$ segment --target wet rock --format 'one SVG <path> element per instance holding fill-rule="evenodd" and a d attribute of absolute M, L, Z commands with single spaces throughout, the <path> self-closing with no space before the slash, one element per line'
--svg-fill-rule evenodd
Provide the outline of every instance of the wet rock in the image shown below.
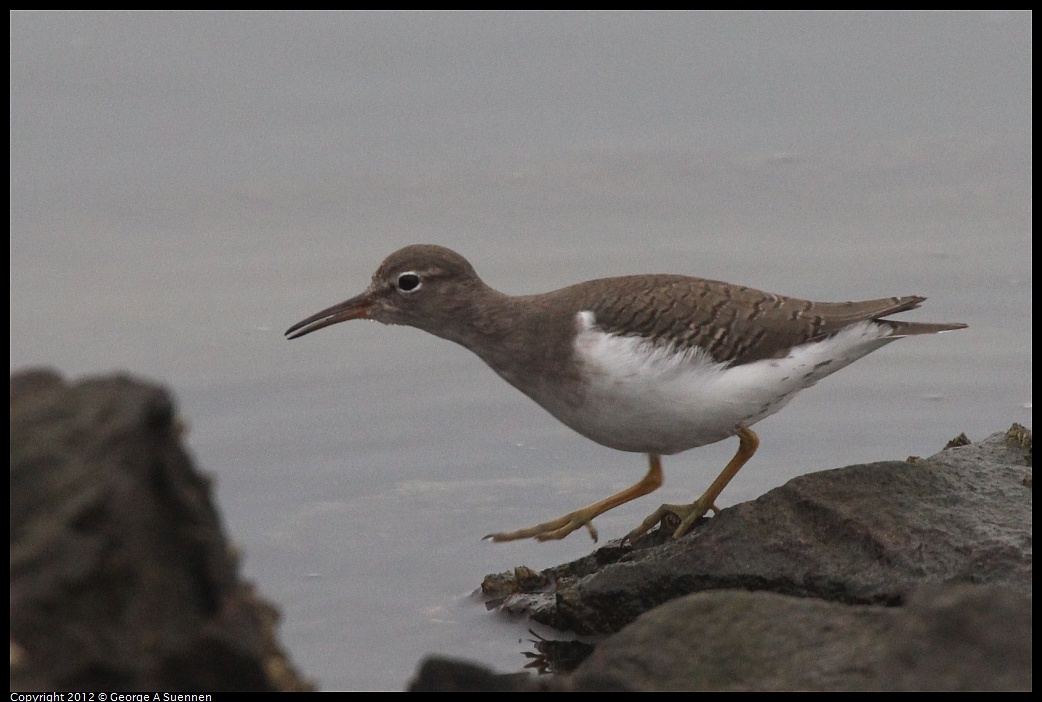
<path fill-rule="evenodd" d="M 962 435 L 934 457 L 854 466 L 802 476 L 752 502 L 726 509 L 678 541 L 659 529 L 631 545 L 614 542 L 580 560 L 536 573 L 527 568 L 485 579 L 483 590 L 491 604 L 567 631 L 605 635 L 589 657 L 572 672 L 557 671 L 560 689 L 705 690 L 1023 690 L 1031 688 L 1031 587 L 1032 583 L 1031 432 L 1018 425 L 973 445 Z"/>
<path fill-rule="evenodd" d="M 930 458 L 909 462 L 894 461 L 852 466 L 798 477 L 756 500 L 729 508 L 711 519 L 705 519 L 681 540 L 672 540 L 660 528 L 630 547 L 615 541 L 584 559 L 543 571 L 541 584 L 532 590 L 497 582 L 496 603 L 507 611 L 526 614 L 547 625 L 584 634 L 615 632 L 653 607 L 694 592 L 728 589 L 771 592 L 849 604 L 901 605 L 908 591 L 925 583 L 965 582 L 994 584 L 1030 594 L 1032 575 L 1031 488 L 1025 484 L 1031 435 L 1014 432 L 994 435 L 979 443 L 952 447 Z M 527 582 L 540 582 L 529 573 Z"/>

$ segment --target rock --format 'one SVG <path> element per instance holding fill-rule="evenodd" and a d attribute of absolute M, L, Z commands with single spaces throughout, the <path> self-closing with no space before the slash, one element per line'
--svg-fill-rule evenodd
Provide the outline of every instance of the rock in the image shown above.
<path fill-rule="evenodd" d="M 196 471 L 179 442 L 181 430 L 170 395 L 158 386 L 123 376 L 89 379 L 71 385 L 51 371 L 31 371 L 11 377 L 11 690 L 164 690 L 168 691 L 301 690 L 312 688 L 294 670 L 275 640 L 277 612 L 238 577 L 238 563 L 222 532 L 208 479 Z"/>
<path fill-rule="evenodd" d="M 904 607 L 854 606 L 764 592 L 729 591 L 693 593 L 650 611 L 601 644 L 569 677 L 571 689 L 584 690 L 589 682 L 599 687 L 608 679 L 627 689 L 647 691 L 930 690 L 1031 690 L 1031 598 L 1025 594 L 993 586 L 949 585 L 923 588 Z"/>
<path fill-rule="evenodd" d="M 459 660 L 439 657 L 431 657 L 422 661 L 416 676 L 409 685 L 408 692 L 462 692 L 475 691 L 498 692 L 536 691 L 541 689 L 538 678 L 525 674 L 500 674 L 484 666 Z"/>
<path fill-rule="evenodd" d="M 540 689 L 729 690 L 1030 690 L 1031 686 L 1031 587 L 1032 583 L 1031 432 L 1016 424 L 1008 431 L 972 445 L 963 436 L 933 458 L 860 465 L 802 476 L 752 502 L 726 509 L 678 541 L 659 529 L 630 546 L 616 541 L 577 561 L 537 573 L 526 568 L 486 578 L 482 588 L 493 604 L 555 627 L 586 634 L 608 634 L 584 663 Z"/>
<path fill-rule="evenodd" d="M 1032 688 L 1032 601 L 1030 595 L 990 586 L 959 585 L 923 588 L 916 592 L 906 607 L 896 609 L 894 624 L 873 688 L 884 690 L 984 690 L 1025 691 Z"/>
<path fill-rule="evenodd" d="M 1032 581 L 1031 489 L 1023 483 L 1030 470 L 1025 457 L 1030 438 L 998 433 L 979 443 L 949 448 L 928 459 L 858 465 L 801 476 L 751 502 L 725 509 L 712 519 L 704 519 L 684 539 L 672 540 L 659 528 L 631 547 L 615 541 L 583 559 L 536 574 L 526 569 L 526 587 L 515 587 L 507 574 L 487 579 L 483 589 L 506 611 L 525 614 L 554 628 L 588 634 L 616 632 L 648 609 L 693 592 L 729 589 L 764 591 L 849 604 L 899 605 L 910 590 L 925 583 L 965 582 L 994 584 L 1030 594 Z"/>

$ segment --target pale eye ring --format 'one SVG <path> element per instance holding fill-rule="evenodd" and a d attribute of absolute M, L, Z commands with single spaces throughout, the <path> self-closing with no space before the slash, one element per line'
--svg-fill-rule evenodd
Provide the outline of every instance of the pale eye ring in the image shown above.
<path fill-rule="evenodd" d="M 422 280 L 419 274 L 412 271 L 400 273 L 397 279 L 396 286 L 399 291 L 406 294 L 410 294 L 419 290 L 422 286 Z"/>

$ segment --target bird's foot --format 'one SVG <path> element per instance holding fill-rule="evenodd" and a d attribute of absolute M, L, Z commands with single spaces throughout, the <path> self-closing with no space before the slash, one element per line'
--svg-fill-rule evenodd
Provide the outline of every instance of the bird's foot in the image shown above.
<path fill-rule="evenodd" d="M 539 541 L 556 540 L 562 539 L 581 527 L 586 528 L 595 543 L 598 539 L 598 534 L 591 522 L 595 514 L 588 508 L 570 513 L 559 518 L 539 524 L 535 526 L 511 532 L 505 532 L 490 534 L 482 538 L 496 542 L 502 542 L 530 538 L 534 538 Z"/>
<path fill-rule="evenodd" d="M 673 538 L 679 538 L 686 534 L 694 523 L 711 510 L 716 515 L 720 510 L 711 502 L 704 501 L 704 497 L 689 505 L 681 505 L 663 504 L 623 539 L 624 543 L 631 543 L 661 523 L 664 528 L 672 528 L 671 522 L 679 521 L 679 525 L 674 529 Z"/>

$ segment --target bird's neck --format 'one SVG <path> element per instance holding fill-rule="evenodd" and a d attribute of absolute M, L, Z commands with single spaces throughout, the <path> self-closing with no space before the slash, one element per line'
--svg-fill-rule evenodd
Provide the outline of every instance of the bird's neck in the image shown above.
<path fill-rule="evenodd" d="M 565 333 L 572 327 L 567 319 L 557 317 L 575 317 L 557 306 L 543 304 L 546 295 L 511 296 L 487 287 L 470 296 L 468 304 L 457 312 L 456 323 L 440 330 L 438 334 L 465 347 L 481 358 L 488 366 L 509 383 L 545 406 L 545 397 L 553 393 L 569 371 L 569 361 L 573 352 L 572 341 Z"/>

